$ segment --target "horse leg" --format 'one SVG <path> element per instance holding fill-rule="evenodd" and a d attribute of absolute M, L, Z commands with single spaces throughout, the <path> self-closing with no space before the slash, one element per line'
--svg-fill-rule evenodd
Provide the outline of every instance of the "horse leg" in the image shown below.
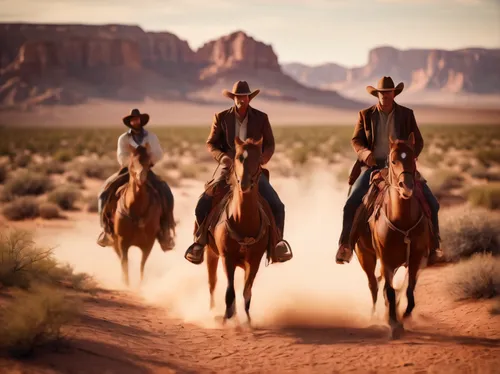
<path fill-rule="evenodd" d="M 224 317 L 224 323 L 228 319 L 232 318 L 235 313 L 236 308 L 235 307 L 235 296 L 234 281 L 234 277 L 236 266 L 233 260 L 224 257 L 223 261 L 228 283 L 226 291 L 225 299 L 226 305 L 226 309 Z"/>
<path fill-rule="evenodd" d="M 396 293 L 393 287 L 394 270 L 382 265 L 383 267 L 382 272 L 384 276 L 385 281 L 384 288 L 386 301 L 386 305 L 388 304 L 389 313 L 388 317 L 388 321 L 392 331 L 393 338 L 397 338 L 399 335 L 402 326 L 397 317 L 396 297 Z"/>
<path fill-rule="evenodd" d="M 420 265 L 420 258 L 411 258 L 409 262 L 408 271 L 408 284 L 406 293 L 407 297 L 407 307 L 403 317 L 405 319 L 411 316 L 411 314 L 415 306 L 414 291 L 416 286 L 417 280 L 417 275 Z"/>
<path fill-rule="evenodd" d="M 245 311 L 248 319 L 248 323 L 251 324 L 251 318 L 249 313 L 252 295 L 252 291 L 253 283 L 255 279 L 257 273 L 260 266 L 260 261 L 255 261 L 253 262 L 247 262 L 245 268 L 245 281 L 243 293 L 245 304 Z"/>
<path fill-rule="evenodd" d="M 210 311 L 215 307 L 214 294 L 217 282 L 217 270 L 218 266 L 219 258 L 214 252 L 209 245 L 206 251 L 207 257 L 207 265 L 209 285 L 210 297 Z"/>
<path fill-rule="evenodd" d="M 374 252 L 369 252 L 362 242 L 362 239 L 356 246 L 356 250 L 357 256 L 361 266 L 366 274 L 368 279 L 369 287 L 371 292 L 373 305 L 372 308 L 372 316 L 374 315 L 375 311 L 378 293 L 379 286 L 377 277 L 375 276 L 376 260 L 376 256 Z"/>
<path fill-rule="evenodd" d="M 140 267 L 140 281 L 141 285 L 143 283 L 144 275 L 144 271 L 146 262 L 152 250 L 153 244 L 154 246 L 154 241 L 151 245 L 145 248 L 141 248 L 142 255 Z"/>
<path fill-rule="evenodd" d="M 130 245 L 122 240 L 119 240 L 118 245 L 118 250 L 120 254 L 121 263 L 122 271 L 122 280 L 128 288 L 129 284 L 128 261 L 128 252 Z"/>

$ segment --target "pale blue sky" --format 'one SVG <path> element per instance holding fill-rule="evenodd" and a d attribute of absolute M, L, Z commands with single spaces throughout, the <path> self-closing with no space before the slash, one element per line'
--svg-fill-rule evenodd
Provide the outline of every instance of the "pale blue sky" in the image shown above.
<path fill-rule="evenodd" d="M 257 39 L 272 45 L 281 62 L 301 62 L 311 64 L 335 62 L 350 66 L 366 64 L 369 49 L 381 45 L 390 45 L 400 48 L 434 48 L 453 49 L 473 46 L 500 48 L 500 0 L 268 0 L 144 0 L 140 1 L 124 0 L 0 0 L 0 22 L 83 23 L 93 24 L 112 23 L 136 24 L 148 31 L 170 31 L 187 41 L 192 48 L 197 48 L 205 42 L 237 30 L 242 30 Z"/>

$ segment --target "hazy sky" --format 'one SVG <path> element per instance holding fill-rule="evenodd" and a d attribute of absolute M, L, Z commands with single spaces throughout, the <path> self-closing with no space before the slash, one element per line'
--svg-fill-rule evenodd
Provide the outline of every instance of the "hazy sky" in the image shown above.
<path fill-rule="evenodd" d="M 381 45 L 390 45 L 400 48 L 437 48 L 452 49 L 473 46 L 500 48 L 500 0 L 242 0 L 60 0 L 0 0 L 0 22 L 86 23 L 91 24 L 113 23 L 136 24 L 148 31 L 169 31 L 188 41 L 193 50 L 210 40 L 237 30 L 243 30 L 256 39 L 272 45 L 281 62 L 301 62 L 311 64 L 334 62 L 352 66 L 366 63 L 369 49 Z"/>

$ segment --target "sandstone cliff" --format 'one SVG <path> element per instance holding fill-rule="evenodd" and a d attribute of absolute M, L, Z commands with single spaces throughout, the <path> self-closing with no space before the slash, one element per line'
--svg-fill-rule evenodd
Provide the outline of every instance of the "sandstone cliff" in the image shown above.
<path fill-rule="evenodd" d="M 374 85 L 381 76 L 390 75 L 396 81 L 403 81 L 407 90 L 415 92 L 428 90 L 458 93 L 491 94 L 500 92 L 500 49 L 489 49 L 473 48 L 449 51 L 445 50 L 418 49 L 400 50 L 390 47 L 380 47 L 369 51 L 368 62 L 365 66 L 341 69 L 338 65 L 311 67 L 304 66 L 300 71 L 294 65 L 287 64 L 282 68 L 291 76 L 305 84 L 317 87 L 329 88 L 333 87 L 341 89 L 369 84 Z"/>
<path fill-rule="evenodd" d="M 96 26 L 82 25 L 0 24 L 0 105 L 5 108 L 27 108 L 34 105 L 49 104 L 77 104 L 93 98 L 104 98 L 114 100 L 141 100 L 147 97 L 163 99 L 215 101 L 224 99 L 221 94 L 222 88 L 231 88 L 234 81 L 244 79 L 262 90 L 262 96 L 277 100 L 296 101 L 339 107 L 353 107 L 359 104 L 330 91 L 324 91 L 304 86 L 282 72 L 277 56 L 272 47 L 256 40 L 241 30 L 208 42 L 196 51 L 191 50 L 187 42 L 168 32 L 146 32 L 137 26 L 111 25 Z"/>

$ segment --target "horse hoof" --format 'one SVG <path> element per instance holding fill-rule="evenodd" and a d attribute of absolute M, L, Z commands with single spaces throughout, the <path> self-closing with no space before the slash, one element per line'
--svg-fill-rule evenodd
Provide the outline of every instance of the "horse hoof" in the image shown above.
<path fill-rule="evenodd" d="M 393 340 L 397 340 L 401 338 L 403 336 L 404 332 L 404 328 L 402 324 L 400 323 L 396 323 L 391 325 L 391 339 Z"/>

